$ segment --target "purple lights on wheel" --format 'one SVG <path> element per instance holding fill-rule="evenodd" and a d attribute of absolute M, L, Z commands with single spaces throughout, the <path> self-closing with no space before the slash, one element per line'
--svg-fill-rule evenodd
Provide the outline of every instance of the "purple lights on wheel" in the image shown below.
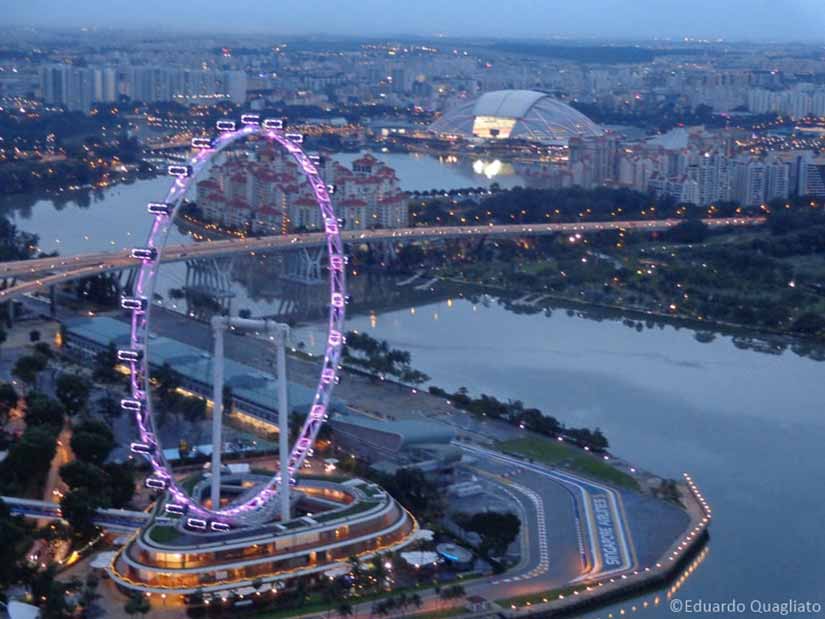
<path fill-rule="evenodd" d="M 291 155 L 309 182 L 322 215 L 329 263 L 329 282 L 330 292 L 327 345 L 313 406 L 290 453 L 285 479 L 290 483 L 312 449 L 319 430 L 327 418 L 332 391 L 337 381 L 337 369 L 341 352 L 346 301 L 345 276 L 346 261 L 339 232 L 339 224 L 331 202 L 327 184 L 320 178 L 316 164 L 301 148 L 302 135 L 283 133 L 283 121 L 276 119 L 259 119 L 247 114 L 241 121 L 223 120 L 217 122 L 219 134 L 210 144 L 210 148 L 203 147 L 183 166 L 174 166 L 175 178 L 164 201 L 149 204 L 147 209 L 152 218 L 151 230 L 144 246 L 133 249 L 131 255 L 140 262 L 133 296 L 122 300 L 122 307 L 132 311 L 130 347 L 118 352 L 118 359 L 128 365 L 131 371 L 131 397 L 121 401 L 122 408 L 135 414 L 140 437 L 132 445 L 132 451 L 147 458 L 154 472 L 146 481 L 148 487 L 165 491 L 169 494 L 168 513 L 187 516 L 186 526 L 204 531 L 222 532 L 233 526 L 243 524 L 244 515 L 259 510 L 275 496 L 281 477 L 280 471 L 254 496 L 224 509 L 208 509 L 192 498 L 177 485 L 157 437 L 153 418 L 149 366 L 152 351 L 148 348 L 151 304 L 143 301 L 153 298 L 163 251 L 177 210 L 190 185 L 215 155 L 230 145 L 248 136 L 256 136 L 278 144 Z"/>

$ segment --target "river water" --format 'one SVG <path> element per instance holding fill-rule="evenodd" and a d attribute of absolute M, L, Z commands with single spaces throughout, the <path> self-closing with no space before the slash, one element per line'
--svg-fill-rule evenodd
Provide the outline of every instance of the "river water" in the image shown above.
<path fill-rule="evenodd" d="M 825 431 L 822 403 L 825 399 L 825 364 L 792 354 L 770 355 L 736 348 L 728 336 L 718 336 L 712 343 L 699 343 L 691 330 L 666 326 L 636 331 L 615 320 L 591 320 L 556 309 L 551 316 L 515 314 L 493 301 L 484 306 L 457 299 L 350 319 L 348 327 L 366 331 L 412 353 L 414 367 L 427 373 L 441 387 L 516 399 L 549 412 L 567 424 L 602 428 L 614 452 L 652 471 L 674 477 L 686 471 L 694 475 L 715 510 L 709 556 L 676 596 L 713 602 L 788 599 L 825 602 L 825 554 L 822 441 Z M 161 178 L 110 188 L 91 196 L 86 205 L 72 200 L 60 205 L 51 200 L 5 201 L 2 211 L 22 229 L 39 234 L 43 251 L 58 250 L 62 255 L 135 246 L 144 239 L 149 223 L 144 204 L 164 196 L 169 180 Z M 392 160 L 406 189 L 422 189 L 472 186 L 464 172 L 427 159 L 447 176 L 440 180 L 409 180 L 422 161 L 413 155 L 378 155 Z M 320 337 L 322 327 L 310 325 L 295 334 L 310 345 Z M 168 286 L 181 286 L 183 266 L 167 268 Z M 653 618 L 672 615 L 665 605 L 638 611 Z M 187 236 L 173 230 L 171 242 L 184 242 Z M 619 607 L 592 616 L 618 615 Z M 267 309 L 262 300 L 254 309 Z"/>
<path fill-rule="evenodd" d="M 494 301 L 485 305 L 459 299 L 376 315 L 350 318 L 348 328 L 361 330 L 411 353 L 414 367 L 432 376 L 432 383 L 451 390 L 466 386 L 472 394 L 484 393 L 523 401 L 575 426 L 600 427 L 611 442 L 612 451 L 649 470 L 672 478 L 690 472 L 709 500 L 714 512 L 709 556 L 676 594 L 681 600 L 743 601 L 817 600 L 825 605 L 825 537 L 822 533 L 825 511 L 820 488 L 825 472 L 821 446 L 825 431 L 822 403 L 825 399 L 825 364 L 789 352 L 777 355 L 738 349 L 729 336 L 717 336 L 713 342 L 700 344 L 692 330 L 663 325 L 638 331 L 615 319 L 591 320 L 556 309 L 551 316 L 515 314 Z M 665 617 L 672 615 L 665 602 L 657 608 L 637 609 L 647 616 Z M 318 326 L 301 332 L 306 341 L 315 341 L 324 327 Z M 617 618 L 621 609 L 629 613 L 634 601 L 612 608 Z M 608 609 L 592 615 L 607 617 Z"/>
<path fill-rule="evenodd" d="M 141 180 L 129 185 L 121 184 L 102 190 L 66 198 L 60 201 L 49 199 L 34 200 L 27 197 L 0 198 L 0 212 L 8 217 L 21 229 L 39 234 L 41 251 L 58 251 L 64 255 L 104 249 L 120 249 L 132 246 L 144 238 L 149 226 L 149 219 L 145 210 L 146 202 L 163 200 L 170 183 L 168 178 L 160 177 L 149 180 Z M 499 175 L 491 176 L 476 173 L 473 168 L 474 161 L 451 162 L 426 155 L 391 153 L 374 153 L 375 156 L 396 170 L 402 189 L 409 191 L 447 190 L 490 185 L 495 182 L 505 188 L 523 184 L 523 180 L 506 164 L 494 168 L 499 170 Z M 342 153 L 334 157 L 345 164 L 351 164 L 360 154 Z M 169 242 L 184 242 L 185 236 L 173 231 Z M 483 162 L 486 170 L 490 169 L 489 162 Z"/>

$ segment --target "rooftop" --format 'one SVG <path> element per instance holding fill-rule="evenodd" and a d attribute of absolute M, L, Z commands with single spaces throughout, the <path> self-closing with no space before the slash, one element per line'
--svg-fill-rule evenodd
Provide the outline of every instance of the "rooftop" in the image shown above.
<path fill-rule="evenodd" d="M 520 118 L 526 115 L 536 102 L 547 96 L 545 93 L 528 90 L 499 90 L 485 93 L 477 99 L 473 111 L 475 115 L 504 117 L 505 118 Z"/>
<path fill-rule="evenodd" d="M 152 365 L 158 367 L 167 364 L 184 378 L 212 387 L 212 356 L 209 352 L 169 338 L 151 335 L 147 356 Z M 277 381 L 272 376 L 245 364 L 226 358 L 224 362 L 224 383 L 232 388 L 233 396 L 267 409 L 277 411 Z M 102 346 L 107 346 L 111 343 L 118 347 L 128 347 L 130 340 L 130 326 L 126 323 L 107 316 L 81 318 L 64 321 L 66 332 L 85 338 Z M 314 391 L 304 386 L 289 382 L 288 395 L 291 408 L 306 409 L 314 402 Z"/>
<path fill-rule="evenodd" d="M 449 425 L 435 421 L 399 420 L 380 420 L 362 415 L 339 412 L 332 419 L 333 426 L 337 424 L 346 424 L 352 428 L 360 428 L 380 433 L 394 435 L 396 438 L 398 451 L 405 448 L 419 447 L 431 450 L 436 446 L 448 445 L 455 437 L 455 432 Z"/>

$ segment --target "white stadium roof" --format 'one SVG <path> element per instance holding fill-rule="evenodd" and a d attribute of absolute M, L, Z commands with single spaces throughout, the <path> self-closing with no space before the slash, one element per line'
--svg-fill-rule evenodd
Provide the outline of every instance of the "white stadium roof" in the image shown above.
<path fill-rule="evenodd" d="M 469 139 L 516 139 L 551 144 L 566 145 L 572 137 L 595 137 L 603 134 L 603 130 L 580 112 L 543 92 L 528 90 L 500 90 L 486 93 L 474 100 L 466 102 L 447 112 L 430 126 L 430 131 L 443 136 L 457 136 Z"/>
<path fill-rule="evenodd" d="M 473 111 L 475 115 L 495 116 L 509 118 L 522 118 L 529 112 L 531 107 L 541 99 L 548 96 L 541 92 L 526 90 L 502 90 L 485 93 L 477 99 Z"/>

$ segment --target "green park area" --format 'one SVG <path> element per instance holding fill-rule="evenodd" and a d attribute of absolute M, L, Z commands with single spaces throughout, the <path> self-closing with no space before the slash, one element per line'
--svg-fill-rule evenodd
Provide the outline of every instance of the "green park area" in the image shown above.
<path fill-rule="evenodd" d="M 180 532 L 175 526 L 155 525 L 149 530 L 148 534 L 151 540 L 157 543 L 169 543 L 174 541 L 180 537 Z"/>
<path fill-rule="evenodd" d="M 500 451 L 520 455 L 551 466 L 565 468 L 573 472 L 617 486 L 635 490 L 639 490 L 639 484 L 633 477 L 615 468 L 598 456 L 563 442 L 541 437 L 529 437 L 497 443 Z"/>

